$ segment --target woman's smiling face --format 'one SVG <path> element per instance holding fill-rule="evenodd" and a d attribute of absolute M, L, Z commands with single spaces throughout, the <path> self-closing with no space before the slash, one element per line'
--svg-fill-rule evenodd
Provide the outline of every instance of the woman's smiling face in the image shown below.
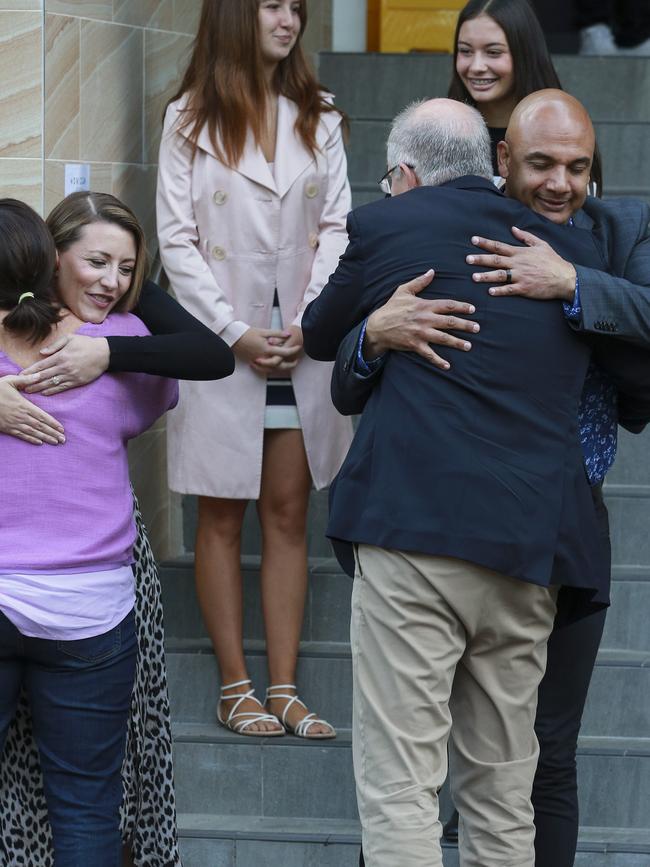
<path fill-rule="evenodd" d="M 514 94 L 515 79 L 512 57 L 504 31 L 488 14 L 482 14 L 463 23 L 459 31 L 457 51 L 456 70 L 468 92 L 480 111 L 485 103 L 498 102 L 512 98 Z"/>
<path fill-rule="evenodd" d="M 79 239 L 58 255 L 57 284 L 57 293 L 64 306 L 80 319 L 87 322 L 101 323 L 130 287 L 136 260 L 136 244 L 132 235 L 120 226 L 105 222 L 96 222 L 84 226 Z"/>

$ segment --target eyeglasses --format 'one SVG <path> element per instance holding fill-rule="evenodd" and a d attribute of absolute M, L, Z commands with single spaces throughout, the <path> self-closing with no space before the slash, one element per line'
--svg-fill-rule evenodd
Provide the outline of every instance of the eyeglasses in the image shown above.
<path fill-rule="evenodd" d="M 400 167 L 401 163 L 394 166 L 387 171 L 378 182 L 380 188 L 387 197 L 392 195 L 392 174 Z M 409 164 L 403 163 L 413 171 L 415 167 Z"/>

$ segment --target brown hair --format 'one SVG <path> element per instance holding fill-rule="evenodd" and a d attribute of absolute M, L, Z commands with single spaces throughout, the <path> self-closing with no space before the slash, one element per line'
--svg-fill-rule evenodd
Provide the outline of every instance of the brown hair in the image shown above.
<path fill-rule="evenodd" d="M 148 270 L 148 257 L 144 232 L 136 216 L 125 204 L 111 194 L 80 191 L 67 196 L 48 215 L 46 222 L 58 251 L 63 252 L 79 239 L 85 226 L 99 222 L 115 224 L 132 235 L 136 248 L 136 260 L 129 288 L 112 310 L 116 312 L 123 312 L 131 310 L 136 306 L 144 280 Z"/>
<path fill-rule="evenodd" d="M 204 0 L 190 62 L 178 90 L 167 105 L 186 95 L 190 98 L 178 129 L 190 129 L 190 140 L 195 147 L 200 130 L 206 125 L 215 151 L 224 164 L 232 168 L 236 166 L 242 155 L 249 129 L 259 146 L 267 119 L 267 98 L 268 92 L 260 43 L 258 13 L 261 0 Z M 307 0 L 300 0 L 299 14 L 301 23 L 298 41 L 288 56 L 278 64 L 272 89 L 296 103 L 299 112 L 295 128 L 305 147 L 313 154 L 316 149 L 316 130 L 322 113 L 338 112 L 346 120 L 344 115 L 325 98 L 325 93 L 307 62 L 300 41 L 307 25 Z"/>
<path fill-rule="evenodd" d="M 42 341 L 49 335 L 51 329 L 59 320 L 59 308 L 53 296 L 51 285 L 56 258 L 55 246 L 46 225 L 40 216 L 29 206 L 17 200 L 6 198 L 0 200 L 0 309 L 10 310 L 2 324 L 7 331 L 24 338 L 32 344 Z"/>
<path fill-rule="evenodd" d="M 512 58 L 514 77 L 515 97 L 518 102 L 533 92 L 547 88 L 563 89 L 549 53 L 543 31 L 535 12 L 528 0 L 469 0 L 460 13 L 455 31 L 452 76 L 447 97 L 476 106 L 457 72 L 458 43 L 460 30 L 465 22 L 483 15 L 490 17 L 504 32 Z M 590 180 L 596 185 L 597 195 L 602 195 L 603 176 L 602 159 L 596 142 Z"/>

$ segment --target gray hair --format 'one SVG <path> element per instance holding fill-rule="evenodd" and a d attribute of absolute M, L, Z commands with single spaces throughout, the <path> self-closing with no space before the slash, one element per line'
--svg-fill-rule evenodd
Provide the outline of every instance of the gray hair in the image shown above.
<path fill-rule="evenodd" d="M 486 124 L 478 111 L 470 106 L 457 104 L 459 111 L 446 110 L 425 112 L 420 110 L 428 101 L 419 101 L 411 104 L 395 117 L 387 143 L 387 158 L 389 167 L 405 163 L 413 168 L 422 184 L 428 186 L 437 186 L 464 176 L 471 175 L 492 179 L 493 173 L 490 136 Z"/>

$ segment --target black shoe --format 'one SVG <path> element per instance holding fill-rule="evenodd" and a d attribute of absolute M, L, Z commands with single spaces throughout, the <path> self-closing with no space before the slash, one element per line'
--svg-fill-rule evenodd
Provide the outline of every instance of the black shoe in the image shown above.
<path fill-rule="evenodd" d="M 444 841 L 451 843 L 458 843 L 459 834 L 458 827 L 459 815 L 457 810 L 454 810 L 450 818 L 443 827 L 443 832 L 442 836 Z"/>

